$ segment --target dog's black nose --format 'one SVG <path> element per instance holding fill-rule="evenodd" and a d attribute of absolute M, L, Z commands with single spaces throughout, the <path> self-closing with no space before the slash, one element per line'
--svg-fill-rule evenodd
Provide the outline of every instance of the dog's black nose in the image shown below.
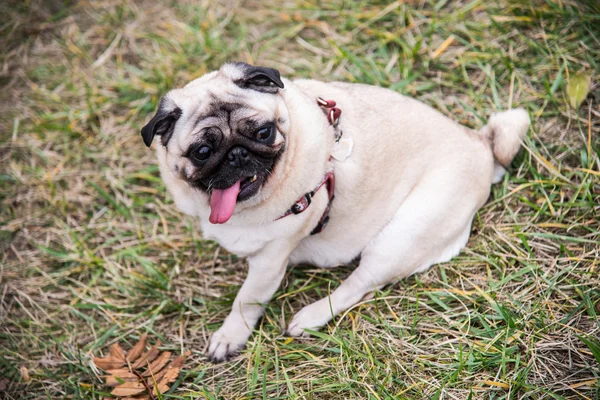
<path fill-rule="evenodd" d="M 241 146 L 237 146 L 230 150 L 227 155 L 227 159 L 230 165 L 235 166 L 233 167 L 241 168 L 246 166 L 249 160 L 249 155 L 248 150 Z"/>

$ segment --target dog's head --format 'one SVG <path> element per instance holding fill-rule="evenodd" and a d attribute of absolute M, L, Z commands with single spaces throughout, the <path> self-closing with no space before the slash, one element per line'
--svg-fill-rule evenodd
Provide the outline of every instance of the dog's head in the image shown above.
<path fill-rule="evenodd" d="M 284 85 L 277 70 L 269 68 L 252 66 L 244 63 L 230 63 L 222 66 L 220 70 L 208 74 L 191 82 L 183 88 L 173 90 L 163 97 L 156 114 L 141 131 L 144 142 L 149 147 L 155 136 L 160 136 L 160 144 L 165 152 L 167 166 L 176 177 L 185 181 L 191 186 L 207 193 L 210 197 L 211 214 L 210 223 L 224 223 L 231 217 L 236 203 L 254 198 L 268 182 L 269 176 L 277 164 L 284 149 L 289 123 L 287 111 L 280 92 Z"/>

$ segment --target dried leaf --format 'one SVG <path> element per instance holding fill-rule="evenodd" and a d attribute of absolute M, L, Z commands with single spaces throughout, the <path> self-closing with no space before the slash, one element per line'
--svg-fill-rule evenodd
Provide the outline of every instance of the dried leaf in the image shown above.
<path fill-rule="evenodd" d="M 151 400 L 150 396 L 148 395 L 137 395 L 139 396 L 131 397 L 119 397 L 119 400 Z M 112 397 L 104 397 L 103 400 L 115 400 L 115 398 L 111 396 Z"/>
<path fill-rule="evenodd" d="M 168 367 L 159 372 L 150 376 L 147 380 L 147 384 L 150 386 L 151 386 L 160 381 L 167 373 L 170 369 Z"/>
<path fill-rule="evenodd" d="M 107 385 L 115 387 L 111 393 L 113 400 L 116 396 L 120 400 L 149 400 L 159 393 L 165 393 L 170 389 L 169 384 L 176 380 L 186 357 L 191 354 L 188 352 L 171 360 L 172 352 L 166 351 L 161 353 L 159 349 L 160 341 L 157 341 L 156 345 L 151 347 L 148 351 L 144 352 L 147 341 L 147 336 L 145 333 L 128 353 L 117 343 L 109 347 L 109 356 L 104 358 L 94 358 L 94 363 L 107 372 L 105 379 Z M 135 360 L 133 365 L 125 364 L 126 359 L 129 363 Z"/>
<path fill-rule="evenodd" d="M 111 370 L 107 371 L 110 375 L 106 376 L 106 384 L 114 387 L 119 385 L 125 382 L 134 382 L 139 381 L 139 377 L 125 368 L 121 369 Z"/>
<path fill-rule="evenodd" d="M 112 358 L 113 356 L 113 359 L 125 361 L 125 352 L 123 348 L 121 347 L 119 343 L 113 343 L 109 348 L 109 353 Z"/>
<path fill-rule="evenodd" d="M 119 400 L 150 400 L 150 396 L 149 396 L 143 395 L 145 396 L 128 397 L 124 397 Z M 113 400 L 115 399 L 111 399 L 109 400 Z"/>
<path fill-rule="evenodd" d="M 111 375 L 123 378 L 126 378 L 130 376 L 137 377 L 136 375 L 132 373 L 129 369 L 125 368 L 123 368 L 119 369 L 107 370 L 106 372 L 110 374 Z"/>
<path fill-rule="evenodd" d="M 144 384 L 140 382 L 126 382 L 114 388 L 111 394 L 115 396 L 133 396 L 143 392 L 147 389 Z"/>
<path fill-rule="evenodd" d="M 173 360 L 168 366 L 167 368 L 181 368 L 184 364 L 185 359 L 192 353 L 188 351 L 182 355 L 178 356 L 175 358 Z"/>
<path fill-rule="evenodd" d="M 170 387 L 165 383 L 157 383 L 159 384 L 155 385 L 152 393 L 153 395 L 157 395 L 159 393 L 164 393 L 170 389 Z"/>
<path fill-rule="evenodd" d="M 127 359 L 129 362 L 133 362 L 138 359 L 145 349 L 147 337 L 147 335 L 145 332 L 140 339 L 128 353 L 127 355 Z"/>
<path fill-rule="evenodd" d="M 185 358 L 191 354 L 189 351 L 184 354 L 177 357 L 164 369 L 158 373 L 153 375 L 147 381 L 148 386 L 153 386 L 157 382 L 171 383 L 176 379 L 184 362 Z M 165 378 L 168 373 L 169 377 Z"/>
<path fill-rule="evenodd" d="M 570 105 L 574 108 L 578 108 L 583 101 L 587 96 L 590 90 L 591 82 L 591 77 L 583 73 L 579 73 L 569 79 L 566 89 L 567 94 L 569 98 Z"/>
<path fill-rule="evenodd" d="M 131 378 L 123 378 L 112 376 L 107 376 L 105 380 L 106 385 L 113 387 L 129 382 L 139 382 L 139 378 L 135 377 Z"/>
<path fill-rule="evenodd" d="M 117 343 L 114 344 L 109 347 L 109 356 L 104 358 L 94 357 L 94 364 L 99 368 L 105 370 L 109 370 L 121 368 L 125 365 L 125 352 L 121 346 Z"/>
<path fill-rule="evenodd" d="M 94 357 L 93 361 L 95 365 L 99 368 L 104 370 L 108 370 L 117 369 L 122 367 L 126 364 L 123 360 L 115 359 L 114 357 L 110 356 L 109 357 L 103 358 Z"/>
<path fill-rule="evenodd" d="M 165 383 L 163 384 L 171 383 L 176 380 L 177 376 L 179 375 L 180 369 L 179 367 L 175 367 L 177 368 L 172 368 L 167 370 L 166 374 L 162 377 L 159 383 Z"/>
<path fill-rule="evenodd" d="M 22 378 L 24 382 L 28 382 L 31 380 L 27 367 L 23 366 L 21 366 L 20 369 L 20 373 Z"/>
<path fill-rule="evenodd" d="M 159 351 L 158 347 L 160 342 L 156 342 L 158 343 L 150 349 L 150 350 L 145 353 L 134 363 L 132 367 L 133 369 L 137 369 L 141 367 L 145 367 L 147 364 L 151 362 L 159 355 Z"/>
<path fill-rule="evenodd" d="M 172 353 L 168 351 L 164 352 L 149 365 L 147 369 L 141 376 L 147 377 L 155 374 L 159 372 L 169 361 Z"/>

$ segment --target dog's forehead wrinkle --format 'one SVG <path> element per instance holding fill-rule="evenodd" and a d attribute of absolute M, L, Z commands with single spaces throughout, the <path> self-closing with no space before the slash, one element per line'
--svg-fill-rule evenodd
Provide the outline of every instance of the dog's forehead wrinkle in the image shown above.
<path fill-rule="evenodd" d="M 207 88 L 206 91 L 207 93 L 205 97 L 211 102 L 232 103 L 245 104 L 249 104 L 251 99 L 250 94 L 231 83 L 232 84 L 222 84 L 214 85 L 218 88 Z"/>
<path fill-rule="evenodd" d="M 257 112 L 250 114 L 242 116 L 244 117 L 239 118 L 239 123 L 248 123 L 252 124 L 256 123 L 261 120 L 268 119 L 267 117 L 262 114 L 258 112 Z"/>
<path fill-rule="evenodd" d="M 213 125 L 218 126 L 225 130 L 230 131 L 234 130 L 240 122 L 250 118 L 255 118 L 261 115 L 260 113 L 247 107 L 242 103 L 223 101 L 215 99 L 205 108 L 204 112 L 199 114 L 194 117 L 194 123 L 191 129 L 196 130 L 201 129 L 204 127 Z M 251 114 L 247 114 L 250 110 Z"/>
<path fill-rule="evenodd" d="M 223 89 L 218 91 L 218 94 L 209 88 L 204 91 L 202 101 L 204 107 L 198 107 L 199 111 L 197 115 L 193 115 L 193 118 L 200 119 L 224 113 L 235 113 L 234 117 L 245 118 L 249 117 L 248 112 L 250 112 L 254 115 L 268 112 L 273 109 L 273 104 L 264 99 L 257 100 L 251 93 L 247 93 L 235 86 L 231 90 Z"/>

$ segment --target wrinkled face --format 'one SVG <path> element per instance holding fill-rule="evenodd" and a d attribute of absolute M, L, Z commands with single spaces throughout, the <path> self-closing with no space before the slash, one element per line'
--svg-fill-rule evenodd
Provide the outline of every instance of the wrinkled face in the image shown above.
<path fill-rule="evenodd" d="M 256 196 L 267 182 L 285 147 L 285 136 L 289 124 L 287 110 L 279 93 L 283 85 L 276 70 L 240 63 L 224 64 L 219 71 L 208 74 L 192 82 L 183 88 L 171 91 L 162 100 L 156 115 L 142 130 L 144 141 L 149 146 L 155 134 L 160 136 L 160 144 L 166 152 L 167 165 L 174 174 L 191 186 L 205 192 L 210 196 L 211 213 L 210 222 L 215 223 L 225 223 L 231 216 L 236 203 L 248 200 Z"/>

